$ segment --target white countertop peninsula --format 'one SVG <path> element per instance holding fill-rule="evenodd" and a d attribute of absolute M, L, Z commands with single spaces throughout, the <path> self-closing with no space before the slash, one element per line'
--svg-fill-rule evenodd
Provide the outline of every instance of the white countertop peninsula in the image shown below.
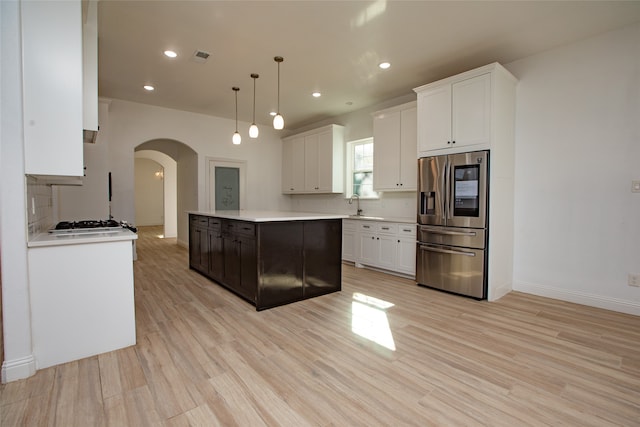
<path fill-rule="evenodd" d="M 136 233 L 124 228 L 106 232 L 90 232 L 79 234 L 57 234 L 45 232 L 33 236 L 28 242 L 28 263 L 32 319 L 33 351 L 38 369 L 69 362 L 136 344 L 133 261 L 134 253 L 132 244 L 138 237 Z"/>
<path fill-rule="evenodd" d="M 27 247 L 40 247 L 84 244 L 123 241 L 132 241 L 138 238 L 137 234 L 127 229 L 123 228 L 120 230 L 105 232 L 87 232 L 80 234 L 58 234 L 43 232 L 36 235 L 27 242 Z"/>
<path fill-rule="evenodd" d="M 290 221 L 304 221 L 315 220 L 338 219 L 345 219 L 350 217 L 345 214 L 312 213 L 306 212 L 278 211 L 245 210 L 234 211 L 189 211 L 190 214 L 214 217 L 253 222 L 267 222 Z"/>

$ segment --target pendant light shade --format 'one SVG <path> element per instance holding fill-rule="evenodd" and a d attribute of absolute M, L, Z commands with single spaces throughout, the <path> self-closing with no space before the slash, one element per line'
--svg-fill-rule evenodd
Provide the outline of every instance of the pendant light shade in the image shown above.
<path fill-rule="evenodd" d="M 260 77 L 259 76 L 258 74 L 253 73 L 250 75 L 253 80 L 254 84 L 253 101 L 253 120 L 251 125 L 249 129 L 249 137 L 254 139 L 258 137 L 259 133 L 259 129 L 255 123 L 255 106 L 256 84 L 256 79 Z"/>
<path fill-rule="evenodd" d="M 237 125 L 238 121 L 237 104 L 238 106 L 237 99 L 238 91 L 241 90 L 237 87 L 232 87 L 232 91 L 233 89 L 235 93 L 235 115 L 236 127 L 234 135 L 233 133 L 232 141 L 234 145 L 238 145 L 241 144 L 241 136 L 238 131 L 238 127 Z"/>
<path fill-rule="evenodd" d="M 279 109 L 280 91 L 280 63 L 284 61 L 284 58 L 280 56 L 275 56 L 274 60 L 278 65 L 278 83 L 277 90 L 278 88 L 277 97 L 277 113 L 273 120 L 273 125 L 275 130 L 280 130 L 284 128 L 284 121 L 283 117 L 280 113 Z"/>

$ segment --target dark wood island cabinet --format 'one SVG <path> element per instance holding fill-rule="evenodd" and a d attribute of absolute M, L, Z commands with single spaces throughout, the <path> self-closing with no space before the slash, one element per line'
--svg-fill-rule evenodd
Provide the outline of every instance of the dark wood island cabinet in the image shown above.
<path fill-rule="evenodd" d="M 239 212 L 229 213 L 189 213 L 189 259 L 190 267 L 225 287 L 255 305 L 257 311 L 334 292 L 341 290 L 341 263 L 342 215 L 307 214 L 286 212 Z"/>

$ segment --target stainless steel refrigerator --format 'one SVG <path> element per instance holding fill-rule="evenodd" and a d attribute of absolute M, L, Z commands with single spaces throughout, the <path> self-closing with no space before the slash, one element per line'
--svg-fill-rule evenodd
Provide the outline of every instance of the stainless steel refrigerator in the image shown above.
<path fill-rule="evenodd" d="M 489 151 L 477 151 L 473 152 L 420 158 L 418 162 L 418 211 L 417 215 L 418 227 L 418 235 L 416 267 L 416 280 L 417 284 L 479 299 L 487 299 L 487 256 L 489 232 L 488 228 L 489 166 Z"/>

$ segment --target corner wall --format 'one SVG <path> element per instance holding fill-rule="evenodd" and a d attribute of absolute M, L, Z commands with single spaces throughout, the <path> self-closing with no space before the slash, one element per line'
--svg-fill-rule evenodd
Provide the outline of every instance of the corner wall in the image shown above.
<path fill-rule="evenodd" d="M 505 66 L 518 78 L 516 127 L 514 290 L 640 315 L 640 289 L 627 286 L 627 273 L 640 273 L 640 193 L 631 193 L 631 180 L 640 180 L 640 24 L 628 27 L 520 60 Z"/>

